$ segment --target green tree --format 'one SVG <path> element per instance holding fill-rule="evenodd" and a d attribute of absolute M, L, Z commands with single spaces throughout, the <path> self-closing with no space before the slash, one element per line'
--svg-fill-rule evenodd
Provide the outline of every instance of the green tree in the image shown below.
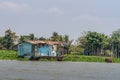
<path fill-rule="evenodd" d="M 73 40 L 69 40 L 69 36 L 68 35 L 64 35 L 63 37 L 63 35 L 59 35 L 57 32 L 53 32 L 53 33 L 50 40 L 55 41 L 61 41 L 63 43 L 65 52 L 68 53 L 70 53 L 70 47 Z"/>
<path fill-rule="evenodd" d="M 59 35 L 57 41 L 63 41 L 63 39 L 62 35 Z"/>
<path fill-rule="evenodd" d="M 43 37 L 40 37 L 39 40 L 43 40 L 43 41 L 47 39 Z"/>
<path fill-rule="evenodd" d="M 69 40 L 65 43 L 68 45 L 65 46 L 66 50 L 67 55 L 68 54 L 72 52 L 71 49 L 72 44 L 73 40 Z"/>
<path fill-rule="evenodd" d="M 35 39 L 34 34 L 31 34 L 27 35 L 21 35 L 19 41 L 20 43 L 27 40 L 34 40 Z"/>
<path fill-rule="evenodd" d="M 89 52 L 89 54 L 93 55 L 97 55 L 101 54 L 102 50 L 105 50 L 107 45 L 109 44 L 108 41 L 108 37 L 104 34 L 101 33 L 88 31 L 89 32 L 85 32 L 85 33 L 82 37 L 78 38 L 77 43 L 80 44 L 78 45 L 82 47 Z"/>
<path fill-rule="evenodd" d="M 34 34 L 30 34 L 29 36 L 29 40 L 34 40 L 35 36 L 34 38 Z"/>
<path fill-rule="evenodd" d="M 58 34 L 57 32 L 53 32 L 51 38 L 52 41 L 63 41 L 63 36 Z"/>
<path fill-rule="evenodd" d="M 67 35 L 64 36 L 64 41 L 67 42 L 69 41 L 69 36 Z"/>
<path fill-rule="evenodd" d="M 5 36 L 3 38 L 3 46 L 7 49 L 12 49 L 13 44 L 14 46 L 14 41 L 15 37 L 16 37 L 14 32 L 13 32 L 9 29 L 5 31 Z"/>
<path fill-rule="evenodd" d="M 0 37 L 0 45 L 3 45 L 3 37 Z"/>
<path fill-rule="evenodd" d="M 120 29 L 119 29 L 115 31 L 114 31 L 111 36 L 111 48 L 113 52 L 116 56 L 116 57 L 120 57 Z"/>
<path fill-rule="evenodd" d="M 53 32 L 52 36 L 58 36 L 58 32 Z"/>
<path fill-rule="evenodd" d="M 51 38 L 52 41 L 58 41 L 59 37 L 59 36 L 57 32 L 53 32 Z"/>
<path fill-rule="evenodd" d="M 25 39 L 25 37 L 21 35 L 19 41 L 19 43 L 23 42 Z"/>
<path fill-rule="evenodd" d="M 69 40 L 69 36 L 68 35 L 62 36 L 64 35 L 60 35 L 56 32 L 53 32 L 51 38 L 52 41 L 63 41 L 68 42 Z"/>

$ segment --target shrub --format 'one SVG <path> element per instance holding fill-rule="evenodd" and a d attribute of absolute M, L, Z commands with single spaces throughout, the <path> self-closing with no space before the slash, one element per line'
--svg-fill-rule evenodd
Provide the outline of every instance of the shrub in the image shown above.
<path fill-rule="evenodd" d="M 0 50 L 0 59 L 11 59 L 9 60 L 17 59 L 17 52 L 12 50 Z"/>

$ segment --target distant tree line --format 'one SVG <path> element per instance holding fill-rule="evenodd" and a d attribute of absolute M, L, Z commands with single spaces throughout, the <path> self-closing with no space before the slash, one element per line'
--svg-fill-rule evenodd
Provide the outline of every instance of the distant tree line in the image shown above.
<path fill-rule="evenodd" d="M 4 48 L 5 49 L 12 49 L 15 45 L 27 40 L 40 40 L 45 41 L 43 40 L 57 41 L 65 42 L 66 44 L 65 48 L 69 51 L 69 48 L 72 42 L 72 40 L 69 40 L 69 36 L 67 35 L 60 35 L 56 32 L 53 32 L 51 36 L 49 37 L 51 38 L 47 38 L 40 36 L 42 37 L 35 37 L 33 33 L 28 35 L 25 35 L 17 36 L 16 33 L 9 29 L 5 31 L 5 36 L 1 37 L 0 38 L 0 47 Z"/>
<path fill-rule="evenodd" d="M 72 44 L 73 40 L 70 40 L 68 35 L 61 35 L 57 33 L 59 32 L 53 32 L 51 36 L 48 38 L 42 37 L 44 36 L 39 37 L 35 37 L 34 34 L 25 35 L 17 36 L 15 32 L 14 32 L 9 29 L 5 31 L 5 35 L 1 37 L 0 38 L 0 47 L 3 47 L 7 49 L 12 49 L 13 46 L 17 44 L 17 43 L 14 42 L 18 41 L 18 43 L 21 43 L 22 41 L 29 40 L 45 40 L 58 41 L 65 42 L 67 45 L 64 47 L 68 50 L 67 53 L 72 53 L 74 52 L 78 54 L 84 54 L 88 55 L 103 56 L 109 55 L 113 56 L 112 55 L 116 57 L 120 57 L 120 29 L 117 30 L 112 32 L 111 36 L 110 34 L 109 36 L 102 33 L 89 31 L 85 32 L 82 33 L 82 37 L 81 35 L 76 41 L 75 40 L 76 44 Z"/>
<path fill-rule="evenodd" d="M 109 55 L 117 57 L 120 57 L 120 29 L 119 29 L 115 31 L 109 36 L 108 36 L 102 33 L 87 31 L 89 32 L 84 32 L 81 37 L 79 37 L 76 41 L 77 43 L 76 48 L 83 48 L 84 52 L 84 54 L 91 55 L 95 55 L 99 56 L 103 55 L 104 56 Z"/>

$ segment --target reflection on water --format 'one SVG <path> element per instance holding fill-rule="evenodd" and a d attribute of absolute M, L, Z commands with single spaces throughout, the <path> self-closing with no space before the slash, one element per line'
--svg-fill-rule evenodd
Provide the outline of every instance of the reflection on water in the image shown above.
<path fill-rule="evenodd" d="M 32 61 L 17 61 L 1 60 L 0 63 L 0 80 L 120 80 L 120 64 L 104 63 L 98 63 L 76 62 L 48 62 Z"/>

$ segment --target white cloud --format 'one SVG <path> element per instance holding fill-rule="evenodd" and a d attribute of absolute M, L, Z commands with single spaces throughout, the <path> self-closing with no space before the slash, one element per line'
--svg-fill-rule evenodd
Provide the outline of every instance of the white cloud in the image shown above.
<path fill-rule="evenodd" d="M 64 12 L 57 8 L 49 8 L 48 11 L 49 13 L 57 15 L 63 15 L 64 13 Z"/>
<path fill-rule="evenodd" d="M 1 2 L 0 4 L 0 8 L 3 9 L 4 9 L 8 11 L 16 11 L 16 12 L 25 10 L 29 8 L 29 5 L 24 3 L 22 4 L 17 3 L 13 2 Z"/>
<path fill-rule="evenodd" d="M 36 11 L 33 12 L 36 12 L 38 14 L 47 14 L 56 15 L 61 16 L 59 15 L 64 15 L 64 12 L 57 8 L 41 8 L 37 9 L 32 9 Z"/>
<path fill-rule="evenodd" d="M 64 13 L 64 12 L 57 8 L 35 8 L 30 6 L 29 4 L 23 3 L 9 2 L 0 2 L 0 10 L 6 11 L 9 12 L 13 12 L 17 13 L 22 12 L 26 13 L 27 11 L 27 14 L 46 14 L 59 15 L 63 15 Z"/>

